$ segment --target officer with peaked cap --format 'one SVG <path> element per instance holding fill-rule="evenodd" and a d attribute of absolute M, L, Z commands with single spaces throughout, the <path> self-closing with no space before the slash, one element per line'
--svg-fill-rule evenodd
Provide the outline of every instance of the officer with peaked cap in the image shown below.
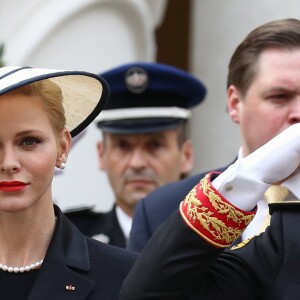
<path fill-rule="evenodd" d="M 101 115 L 96 121 L 96 125 L 102 131 L 103 139 L 97 145 L 101 170 L 106 171 L 115 197 L 115 203 L 111 211 L 107 213 L 94 212 L 90 210 L 81 210 L 65 212 L 84 234 L 120 247 L 125 247 L 130 232 L 133 213 L 137 201 L 144 197 L 150 192 L 162 185 L 186 177 L 193 167 L 193 147 L 189 136 L 188 127 L 192 108 L 198 105 L 204 100 L 206 89 L 203 83 L 198 79 L 184 71 L 174 67 L 163 64 L 142 62 L 122 65 L 101 74 L 106 80 L 110 87 L 110 98 Z"/>

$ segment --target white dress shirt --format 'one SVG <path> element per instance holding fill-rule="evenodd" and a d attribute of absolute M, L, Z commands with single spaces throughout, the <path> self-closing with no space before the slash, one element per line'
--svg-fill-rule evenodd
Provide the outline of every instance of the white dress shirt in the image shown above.
<path fill-rule="evenodd" d="M 132 218 L 128 215 L 118 206 L 116 206 L 116 213 L 119 224 L 123 233 L 125 237 L 126 241 L 128 241 L 129 236 L 131 228 L 132 222 Z"/>

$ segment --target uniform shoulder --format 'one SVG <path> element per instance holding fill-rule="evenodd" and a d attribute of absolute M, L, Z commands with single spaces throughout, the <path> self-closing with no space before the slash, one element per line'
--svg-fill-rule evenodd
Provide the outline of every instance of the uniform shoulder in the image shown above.
<path fill-rule="evenodd" d="M 79 206 L 65 209 L 63 212 L 66 216 L 86 215 L 93 215 L 98 213 L 95 210 L 94 205 L 91 206 Z"/>
<path fill-rule="evenodd" d="M 155 197 L 162 194 L 168 195 L 169 194 L 173 195 L 172 194 L 176 195 L 179 191 L 185 194 L 196 185 L 199 181 L 201 179 L 205 176 L 205 173 L 201 173 L 190 177 L 186 178 L 175 182 L 169 183 L 157 189 L 148 195 L 145 199 Z"/>
<path fill-rule="evenodd" d="M 169 183 L 155 190 L 147 195 L 138 205 L 143 206 L 147 209 L 157 206 L 163 209 L 163 207 L 168 207 L 172 210 L 179 205 L 179 204 L 193 187 L 198 184 L 201 179 L 208 173 L 213 171 L 214 172 L 222 172 L 226 167 L 220 168 L 200 173 L 175 182 Z"/>

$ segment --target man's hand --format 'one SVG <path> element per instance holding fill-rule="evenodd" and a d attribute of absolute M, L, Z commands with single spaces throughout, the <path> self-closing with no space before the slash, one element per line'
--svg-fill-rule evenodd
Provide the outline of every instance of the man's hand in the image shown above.
<path fill-rule="evenodd" d="M 269 184 L 283 181 L 293 173 L 299 165 L 300 159 L 300 124 L 296 124 L 291 126 L 275 137 L 267 143 L 243 159 L 241 161 L 237 169 L 238 172 L 243 173 L 248 173 L 246 175 Z"/>

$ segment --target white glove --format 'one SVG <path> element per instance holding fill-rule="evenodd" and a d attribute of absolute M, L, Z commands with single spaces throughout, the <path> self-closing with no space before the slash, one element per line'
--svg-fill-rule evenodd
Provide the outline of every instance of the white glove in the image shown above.
<path fill-rule="evenodd" d="M 298 166 L 300 161 L 300 124 L 296 124 L 289 127 L 260 148 L 243 159 L 242 160 L 237 170 L 238 172 L 245 173 L 249 176 L 269 184 L 275 183 L 284 180 L 293 173 Z"/>
<path fill-rule="evenodd" d="M 246 157 L 238 160 L 224 172 L 213 181 L 214 187 L 227 199 L 234 205 L 245 210 L 250 210 L 254 208 L 258 200 L 262 199 L 264 193 L 272 183 L 282 181 L 292 174 L 298 166 L 300 161 L 300 124 L 296 124 L 291 126 L 275 137 L 267 143 Z"/>

